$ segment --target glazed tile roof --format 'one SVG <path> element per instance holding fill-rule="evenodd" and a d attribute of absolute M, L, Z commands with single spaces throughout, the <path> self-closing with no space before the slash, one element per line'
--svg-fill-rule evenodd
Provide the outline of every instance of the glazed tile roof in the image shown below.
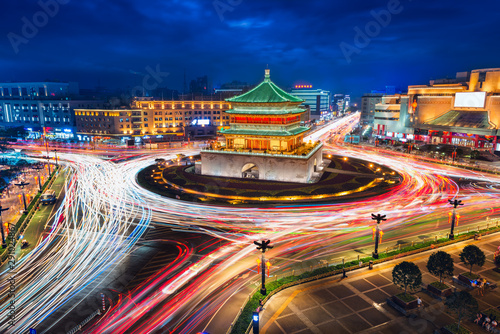
<path fill-rule="evenodd" d="M 221 129 L 218 133 L 225 135 L 243 135 L 266 136 L 271 136 L 278 137 L 289 136 L 293 136 L 305 132 L 309 130 L 309 128 L 300 126 L 289 130 L 275 131 L 258 130 L 248 129 L 237 129 L 239 130 L 231 129 Z"/>
<path fill-rule="evenodd" d="M 270 110 L 248 109 L 238 109 L 240 108 L 236 109 L 227 110 L 226 113 L 231 114 L 235 114 L 256 115 L 277 115 L 296 114 L 303 113 L 307 111 L 304 109 L 298 108 L 278 110 Z"/>
<path fill-rule="evenodd" d="M 267 69 L 265 80 L 259 85 L 248 92 L 240 95 L 225 100 L 229 102 L 252 103 L 273 103 L 296 102 L 303 102 L 305 101 L 286 92 L 273 83 L 270 79 L 269 71 Z"/>

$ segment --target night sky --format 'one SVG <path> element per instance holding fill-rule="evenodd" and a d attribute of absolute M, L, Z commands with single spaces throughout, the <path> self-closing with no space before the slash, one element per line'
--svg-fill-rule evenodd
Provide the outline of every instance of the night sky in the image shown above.
<path fill-rule="evenodd" d="M 93 88 L 100 84 L 112 89 L 141 85 L 149 67 L 171 74 L 159 76 L 158 86 L 182 90 L 184 68 L 189 80 L 207 74 L 214 85 L 235 80 L 256 84 L 263 79 L 265 67 L 269 64 L 273 81 L 286 88 L 296 83 L 306 83 L 337 93 L 350 93 L 356 96 L 391 84 L 404 89 L 410 84 L 425 84 L 432 78 L 454 77 L 456 72 L 489 67 L 500 67 L 500 26 L 498 22 L 500 2 L 443 0 L 438 1 L 396 0 L 387 1 L 267 0 L 151 0 L 147 1 L 133 0 L 59 0 L 58 13 L 41 14 L 42 8 L 35 0 L 2 1 L 0 25 L 3 37 L 0 51 L 1 81 L 42 81 L 47 79 L 79 82 L 81 88 Z M 371 12 L 387 11 L 389 6 L 393 12 L 387 25 L 387 16 L 381 16 L 383 25 L 377 22 Z M 371 29 L 368 43 L 361 38 L 355 43 L 356 27 L 362 31 Z M 37 33 L 25 28 L 23 33 L 23 25 L 35 21 L 39 26 Z M 351 51 L 349 63 L 341 48 L 341 43 Z"/>

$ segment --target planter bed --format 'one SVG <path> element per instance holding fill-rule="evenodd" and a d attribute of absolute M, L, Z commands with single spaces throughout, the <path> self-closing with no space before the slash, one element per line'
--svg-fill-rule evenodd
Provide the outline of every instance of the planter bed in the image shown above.
<path fill-rule="evenodd" d="M 417 301 L 417 297 L 413 295 L 407 293 L 407 294 L 402 293 L 391 297 L 392 301 L 399 306 L 405 309 L 405 310 L 409 310 L 414 309 L 418 307 Z"/>
<path fill-rule="evenodd" d="M 453 288 L 443 283 L 437 282 L 433 282 L 427 286 L 427 290 L 432 294 L 438 297 L 447 297 L 452 294 L 453 290 Z"/>
<path fill-rule="evenodd" d="M 467 329 L 462 325 L 460 326 L 460 330 L 458 330 L 458 328 L 457 324 L 452 324 L 446 326 L 441 329 L 442 333 L 447 334 L 471 334 L 472 332 Z"/>
<path fill-rule="evenodd" d="M 467 272 L 458 275 L 458 280 L 462 283 L 470 287 L 474 287 L 473 286 L 472 282 L 475 281 L 480 278 L 480 276 L 475 274 L 472 274 Z"/>

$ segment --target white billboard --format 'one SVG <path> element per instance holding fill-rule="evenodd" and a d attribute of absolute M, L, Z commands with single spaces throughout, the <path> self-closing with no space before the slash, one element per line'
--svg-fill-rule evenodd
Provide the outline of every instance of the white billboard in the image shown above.
<path fill-rule="evenodd" d="M 469 92 L 465 93 L 456 93 L 455 98 L 455 102 L 454 106 L 460 108 L 484 108 L 485 106 L 486 96 L 486 92 Z"/>

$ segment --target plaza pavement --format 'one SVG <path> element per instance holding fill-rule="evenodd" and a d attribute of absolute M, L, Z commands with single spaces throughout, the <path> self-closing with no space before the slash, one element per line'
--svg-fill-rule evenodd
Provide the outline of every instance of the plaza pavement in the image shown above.
<path fill-rule="evenodd" d="M 421 291 L 416 293 L 424 301 L 424 307 L 417 311 L 416 317 L 404 317 L 386 303 L 386 299 L 395 294 L 401 292 L 392 282 L 392 268 L 402 260 L 416 263 L 422 271 L 424 286 L 438 279 L 429 274 L 425 266 L 428 258 L 433 251 L 427 252 L 377 265 L 372 271 L 364 268 L 350 273 L 348 278 L 342 280 L 340 277 L 328 278 L 290 288 L 276 294 L 265 304 L 265 308 L 261 315 L 260 334 L 310 334 L 375 333 L 379 334 L 404 333 L 432 333 L 443 326 L 455 322 L 442 302 Z M 469 270 L 459 261 L 459 253 L 467 244 L 476 244 L 486 253 L 487 261 L 482 268 L 476 267 L 474 271 L 490 281 L 500 283 L 500 273 L 494 272 L 493 253 L 500 244 L 499 234 L 495 234 L 478 241 L 467 241 L 441 248 L 453 257 L 455 265 L 455 275 Z M 478 300 L 480 311 L 500 307 L 500 289 L 486 291 L 483 297 L 478 297 L 475 290 L 471 293 Z M 467 320 L 464 325 L 475 333 L 486 333 L 483 329 Z M 445 283 L 452 284 L 458 289 L 465 289 L 455 284 L 448 278 Z"/>

